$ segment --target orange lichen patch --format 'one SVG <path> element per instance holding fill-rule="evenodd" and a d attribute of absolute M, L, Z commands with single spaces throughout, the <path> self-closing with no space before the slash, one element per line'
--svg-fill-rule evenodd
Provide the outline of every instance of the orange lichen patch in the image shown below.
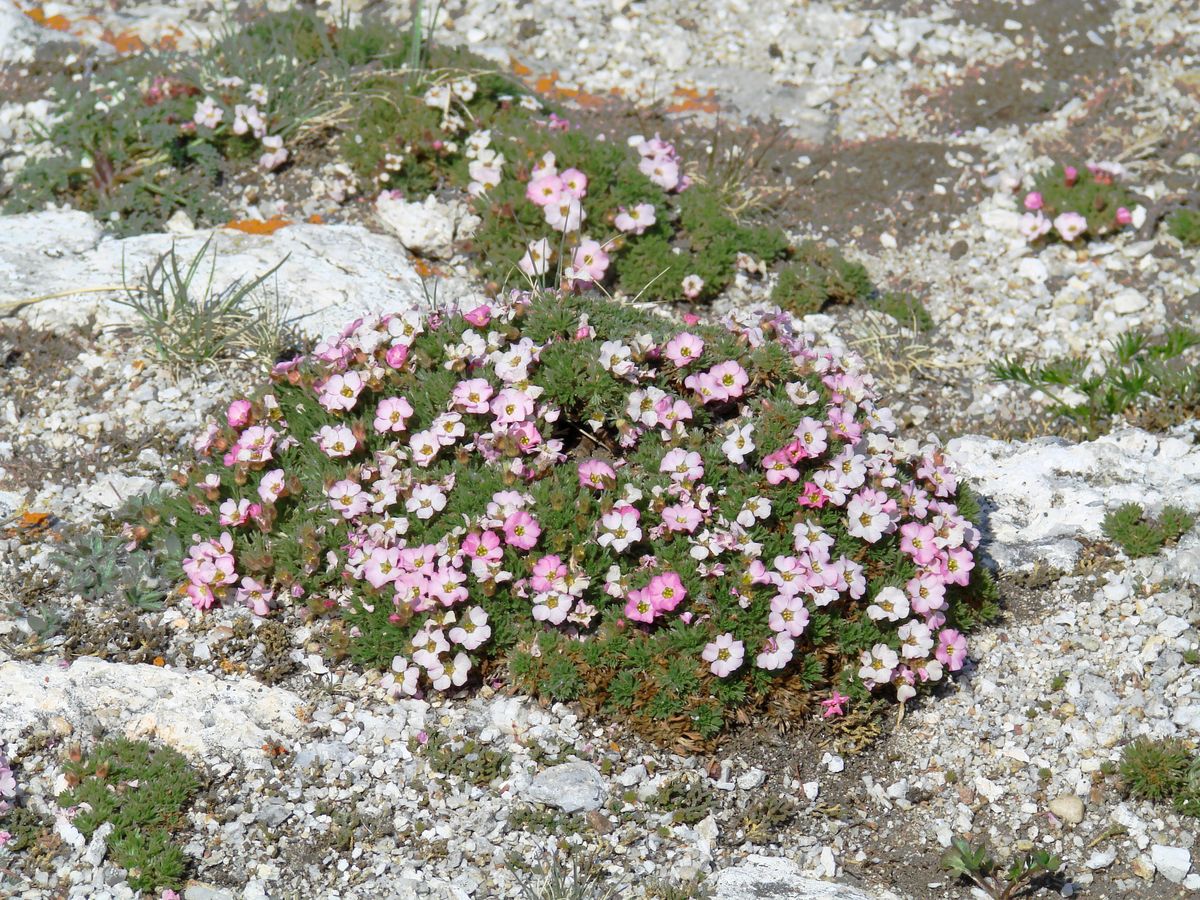
<path fill-rule="evenodd" d="M 608 100 L 605 96 L 590 93 L 569 85 L 560 85 L 558 71 L 538 76 L 533 86 L 534 91 L 548 98 L 567 101 L 581 108 L 588 109 L 595 109 L 604 106 Z M 613 94 L 619 95 L 619 91 L 614 89 Z"/>
<path fill-rule="evenodd" d="M 324 218 L 319 214 L 312 214 L 306 219 L 306 223 L 319 225 L 324 223 Z"/>
<path fill-rule="evenodd" d="M 673 92 L 673 96 L 677 99 L 667 107 L 668 112 L 700 112 L 715 113 L 719 111 L 719 106 L 713 89 L 709 89 L 706 94 L 702 94 L 695 88 L 676 87 Z"/>
<path fill-rule="evenodd" d="M 135 31 L 129 30 L 114 34 L 110 29 L 105 29 L 101 36 L 101 40 L 113 46 L 117 53 L 123 55 L 140 52 L 146 49 L 145 43 Z"/>
<path fill-rule="evenodd" d="M 43 7 L 37 6 L 23 11 L 25 15 L 38 24 L 56 31 L 67 31 L 71 24 L 69 19 L 62 15 L 58 14 L 51 16 L 46 15 Z"/>
<path fill-rule="evenodd" d="M 250 219 L 229 221 L 224 227 L 249 234 L 268 235 L 291 224 L 290 220 L 277 216 L 266 220 Z"/>
<path fill-rule="evenodd" d="M 166 663 L 165 659 L 161 656 L 156 656 L 152 661 L 154 666 L 160 667 L 164 667 Z"/>
<path fill-rule="evenodd" d="M 48 537 L 58 540 L 61 536 L 51 531 L 55 521 L 52 514 L 44 512 L 34 512 L 26 511 L 16 518 L 11 525 L 0 532 L 6 538 L 17 538 L 23 540 L 41 539 Z"/>
<path fill-rule="evenodd" d="M 442 275 L 442 271 L 430 265 L 422 259 L 418 258 L 413 258 L 413 267 L 421 278 L 428 278 L 435 275 Z"/>
<path fill-rule="evenodd" d="M 510 60 L 510 66 L 512 73 L 520 77 L 524 77 L 532 74 L 533 70 L 518 60 L 514 58 Z"/>

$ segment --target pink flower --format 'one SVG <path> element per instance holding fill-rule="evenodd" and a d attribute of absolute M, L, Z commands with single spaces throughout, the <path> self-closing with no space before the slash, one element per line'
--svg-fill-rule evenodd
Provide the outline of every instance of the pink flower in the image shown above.
<path fill-rule="evenodd" d="M 394 397 L 381 400 L 375 413 L 374 426 L 375 430 L 380 433 L 405 431 L 408 419 L 413 415 L 413 410 L 407 399 L 400 397 Z"/>
<path fill-rule="evenodd" d="M 586 218 L 586 214 L 579 200 L 563 193 L 556 202 L 545 207 L 544 211 L 546 222 L 555 230 L 566 233 L 578 231 Z"/>
<path fill-rule="evenodd" d="M 687 597 L 687 592 L 677 574 L 673 572 L 666 572 L 652 578 L 645 590 L 645 595 L 658 613 L 673 611 Z"/>
<path fill-rule="evenodd" d="M 505 425 L 517 423 L 524 421 L 532 414 L 534 406 L 533 401 L 526 392 L 513 388 L 504 388 L 491 403 L 490 408 L 495 417 L 496 424 Z"/>
<path fill-rule="evenodd" d="M 699 396 L 703 404 L 714 402 L 720 402 L 728 398 L 722 387 L 716 378 L 709 373 L 695 373 L 685 378 L 684 384 Z"/>
<path fill-rule="evenodd" d="M 705 345 L 702 339 L 688 332 L 683 332 L 672 338 L 667 344 L 664 353 L 676 367 L 682 368 L 697 361 L 702 353 Z"/>
<path fill-rule="evenodd" d="M 455 387 L 452 394 L 452 403 L 466 412 L 476 414 L 484 414 L 489 411 L 488 402 L 493 394 L 493 388 L 487 380 L 482 378 L 478 378 L 459 382 Z"/>
<path fill-rule="evenodd" d="M 744 368 L 738 363 L 734 361 L 728 361 L 719 364 L 710 369 L 709 373 L 717 382 L 725 393 L 725 397 L 730 399 L 742 396 L 743 390 L 749 381 L 749 377 Z"/>
<path fill-rule="evenodd" d="M 614 220 L 614 226 L 623 232 L 640 235 L 656 223 L 655 207 L 648 203 L 636 204 L 631 210 L 621 206 Z"/>
<path fill-rule="evenodd" d="M 703 279 L 697 274 L 689 274 L 681 280 L 681 288 L 684 296 L 688 299 L 695 299 L 700 295 L 705 283 Z"/>
<path fill-rule="evenodd" d="M 934 542 L 935 532 L 931 526 L 909 521 L 901 527 L 901 550 L 911 556 L 918 565 L 926 565 L 933 560 L 937 552 Z"/>
<path fill-rule="evenodd" d="M 1073 166 L 1068 165 L 1064 167 L 1064 183 L 1069 187 L 1074 185 L 1078 179 L 1078 170 Z"/>
<path fill-rule="evenodd" d="M 186 593 L 195 609 L 206 610 L 212 607 L 216 601 L 215 593 L 206 585 L 191 583 L 188 587 Z"/>
<path fill-rule="evenodd" d="M 1131 212 L 1126 207 L 1119 207 L 1116 212 L 1115 220 L 1118 225 L 1123 226 L 1131 225 L 1133 219 Z"/>
<path fill-rule="evenodd" d="M 615 472 L 611 466 L 600 460 L 589 459 L 580 464 L 578 468 L 578 474 L 580 485 L 598 490 L 603 490 L 614 484 L 616 476 Z"/>
<path fill-rule="evenodd" d="M 576 280 L 597 283 L 603 280 L 609 264 L 609 258 L 598 241 L 586 239 L 580 243 L 573 256 L 573 265 L 570 277 Z"/>
<path fill-rule="evenodd" d="M 944 629 L 939 632 L 937 645 L 934 657 L 951 671 L 957 671 L 961 669 L 966 657 L 966 639 L 955 629 Z"/>
<path fill-rule="evenodd" d="M 322 406 L 328 410 L 342 410 L 349 411 L 355 406 L 358 397 L 364 387 L 363 379 L 358 372 L 350 371 L 343 374 L 334 374 L 322 385 L 319 400 Z"/>
<path fill-rule="evenodd" d="M 220 586 L 232 584 L 238 579 L 234 571 L 233 542 L 231 535 L 224 531 L 219 538 L 199 542 L 190 548 L 189 557 L 183 561 L 182 566 L 187 577 L 195 585 L 215 585 Z"/>
<path fill-rule="evenodd" d="M 361 486 L 355 482 L 348 479 L 344 479 L 332 485 L 326 493 L 332 507 L 348 520 L 363 514 L 369 508 L 369 498 L 362 490 Z"/>
<path fill-rule="evenodd" d="M 678 482 L 693 482 L 703 477 L 704 469 L 700 453 L 693 451 L 687 451 L 682 448 L 675 448 L 664 455 L 660 463 L 660 472 L 669 473 L 672 480 Z"/>
<path fill-rule="evenodd" d="M 272 459 L 274 440 L 277 434 L 270 426 L 259 426 L 255 425 L 246 429 L 239 438 L 233 453 L 234 461 L 254 463 L 267 461 Z"/>
<path fill-rule="evenodd" d="M 462 552 L 473 561 L 477 560 L 487 563 L 499 562 L 503 555 L 503 551 L 500 545 L 500 537 L 493 530 L 487 530 L 481 533 L 473 532 L 464 539 L 462 546 Z"/>
<path fill-rule="evenodd" d="M 541 528 L 529 513 L 522 509 L 508 516 L 503 525 L 505 540 L 508 545 L 521 550 L 528 550 L 533 548 L 541 532 Z"/>
<path fill-rule="evenodd" d="M 1075 240 L 1087 231 L 1088 225 L 1086 218 L 1078 213 L 1072 212 L 1065 212 L 1056 217 L 1053 222 L 1055 229 L 1063 240 L 1069 243 Z"/>
<path fill-rule="evenodd" d="M 332 426 L 326 425 L 321 428 L 316 436 L 318 445 L 323 452 L 331 458 L 349 457 L 355 450 L 358 442 L 352 430 L 347 426 Z"/>
<path fill-rule="evenodd" d="M 651 623 L 657 615 L 657 611 L 653 602 L 646 589 L 636 589 L 629 591 L 624 611 L 626 618 L 636 622 Z"/>
<path fill-rule="evenodd" d="M 385 355 L 385 360 L 388 365 L 394 369 L 401 369 L 404 365 L 408 357 L 409 349 L 407 345 L 403 344 L 396 344 L 389 348 Z"/>
<path fill-rule="evenodd" d="M 378 589 L 389 583 L 394 582 L 400 575 L 399 563 L 400 559 L 400 550 L 396 547 L 375 547 L 371 552 L 363 568 L 363 577 L 374 587 Z"/>
<path fill-rule="evenodd" d="M 180 895 L 172 889 L 164 889 L 160 898 L 160 900 L 181 900 Z"/>
<path fill-rule="evenodd" d="M 530 181 L 526 190 L 526 197 L 537 206 L 544 208 L 558 202 L 564 190 L 563 178 L 555 174 L 545 174 Z"/>
<path fill-rule="evenodd" d="M 692 533 L 700 523 L 702 519 L 702 512 L 690 503 L 682 503 L 665 507 L 662 512 L 663 523 L 669 531 L 680 531 Z"/>
<path fill-rule="evenodd" d="M 800 495 L 797 500 L 798 504 L 805 507 L 818 509 L 823 507 L 827 503 L 829 498 L 827 494 L 823 491 L 821 487 L 810 481 L 806 481 L 801 490 Z"/>
<path fill-rule="evenodd" d="M 491 634 L 487 613 L 480 607 L 476 606 L 467 610 L 459 620 L 458 625 L 448 632 L 449 639 L 454 643 L 460 645 L 468 650 L 476 649 L 490 638 Z"/>
<path fill-rule="evenodd" d="M 252 405 L 249 400 L 241 399 L 232 402 L 227 409 L 226 418 L 228 425 L 233 428 L 239 429 L 249 424 L 251 415 Z"/>
<path fill-rule="evenodd" d="M 845 711 L 844 706 L 849 702 L 850 698 L 841 694 L 835 689 L 828 699 L 821 701 L 821 705 L 824 707 L 823 718 L 828 718 L 839 715 L 843 715 Z"/>
<path fill-rule="evenodd" d="M 480 305 L 463 315 L 464 320 L 473 326 L 481 328 L 486 327 L 490 322 L 492 313 L 489 305 Z"/>
<path fill-rule="evenodd" d="M 566 566 L 562 564 L 560 557 L 556 555 L 547 555 L 538 559 L 532 570 L 531 586 L 539 593 L 549 591 L 555 588 L 555 583 L 564 578 L 567 573 Z"/>
<path fill-rule="evenodd" d="M 1027 212 L 1022 216 L 1019 226 L 1019 232 L 1031 243 L 1051 231 L 1052 223 L 1040 212 Z"/>
<path fill-rule="evenodd" d="M 785 633 L 794 638 L 802 635 L 810 620 L 810 616 L 802 597 L 797 594 L 789 595 L 782 593 L 771 599 L 768 623 L 772 630 L 778 633 Z"/>
<path fill-rule="evenodd" d="M 1042 195 L 1038 192 L 1032 191 L 1027 193 L 1024 199 L 1024 208 L 1031 212 L 1042 209 L 1044 205 L 1044 201 Z"/>
<path fill-rule="evenodd" d="M 586 195 L 588 182 L 587 176 L 576 168 L 569 168 L 559 174 L 562 190 L 577 199 L 581 199 Z"/>
<path fill-rule="evenodd" d="M 799 471 L 793 466 L 791 456 L 784 450 L 780 450 L 766 456 L 763 461 L 763 465 L 766 470 L 766 476 L 769 484 L 776 486 L 784 481 L 795 482 L 799 477 Z"/>
<path fill-rule="evenodd" d="M 719 636 L 715 641 L 708 643 L 702 653 L 702 659 L 710 664 L 710 671 L 718 677 L 724 677 L 741 667 L 744 657 L 744 645 L 742 641 L 736 640 L 731 633 L 727 632 Z"/>
<path fill-rule="evenodd" d="M 268 616 L 270 609 L 270 603 L 273 598 L 273 592 L 266 589 L 261 583 L 254 579 L 247 576 L 242 579 L 236 594 L 237 600 L 252 610 L 256 616 Z"/>

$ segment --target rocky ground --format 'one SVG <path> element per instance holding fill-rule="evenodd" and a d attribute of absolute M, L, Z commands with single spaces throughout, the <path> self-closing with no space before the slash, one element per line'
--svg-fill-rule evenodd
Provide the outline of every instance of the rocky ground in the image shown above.
<path fill-rule="evenodd" d="M 304 624 L 226 609 L 199 616 L 185 604 L 149 614 L 75 598 L 49 559 L 59 536 L 100 521 L 129 497 L 161 483 L 216 406 L 255 374 L 247 365 L 171 373 L 135 337 L 118 286 L 174 243 L 191 254 L 210 236 L 178 221 L 173 232 L 115 240 L 84 212 L 54 210 L 0 219 L 0 751 L 18 760 L 21 790 L 52 811 L 68 746 L 106 733 L 153 738 L 182 750 L 206 773 L 203 794 L 188 816 L 195 879 L 184 897 L 543 897 L 570 844 L 597 896 L 965 898 L 971 891 L 938 867 L 952 836 L 985 840 L 1000 859 L 1042 847 L 1064 859 L 1062 878 L 1041 890 L 1096 898 L 1184 896 L 1200 890 L 1195 820 L 1127 796 L 1114 767 L 1135 736 L 1196 738 L 1200 730 L 1200 532 L 1148 559 L 1128 560 L 1099 531 L 1105 510 L 1128 500 L 1200 511 L 1200 449 L 1195 421 L 1123 429 L 1089 442 L 1047 417 L 1044 397 L 991 381 L 987 364 L 1010 352 L 1044 360 L 1068 352 L 1096 358 L 1126 329 L 1188 320 L 1200 304 L 1198 258 L 1153 224 L 1162 201 L 1200 189 L 1200 14 L 1171 0 L 1014 3 L 858 0 L 793 4 L 468 0 L 445 8 L 438 39 L 465 44 L 623 129 L 633 120 L 696 139 L 731 127 L 746 142 L 778 131 L 777 143 L 744 177 L 774 193 L 774 213 L 794 237 L 831 237 L 868 266 L 877 283 L 918 292 L 938 324 L 920 339 L 853 307 L 809 318 L 808 325 L 872 360 L 906 428 L 939 432 L 986 504 L 985 549 L 1001 578 L 1004 620 L 974 637 L 970 665 L 953 684 L 896 719 L 743 730 L 714 748 L 652 747 L 615 724 L 495 692 L 432 702 L 389 700 L 376 674 L 318 653 Z M 466 299 L 481 290 L 467 258 L 445 257 L 453 207 L 435 204 L 424 233 L 402 232 L 361 199 L 336 205 L 322 193 L 323 224 L 296 224 L 265 235 L 218 229 L 219 278 L 247 277 L 286 259 L 275 286 L 304 333 L 316 338 L 360 312 L 424 300 L 431 265 L 443 299 Z M 38 147 L 36 124 L 54 113 L 28 73 L 83 45 L 202 41 L 219 20 L 216 3 L 49 3 L 22 11 L 0 0 L 0 173 L 12 179 Z M 1018 233 L 1020 182 L 1064 152 L 1121 162 L 1141 203 L 1133 227 L 1080 251 L 1058 244 L 1032 249 Z M 0 896 L 133 897 L 124 875 L 62 818 L 37 867 L 0 851 Z M 742 276 L 705 316 L 765 301 L 769 282 Z M 294 200 L 243 194 L 246 218 L 312 211 Z M 295 175 L 306 187 L 332 178 L 328 168 Z"/>

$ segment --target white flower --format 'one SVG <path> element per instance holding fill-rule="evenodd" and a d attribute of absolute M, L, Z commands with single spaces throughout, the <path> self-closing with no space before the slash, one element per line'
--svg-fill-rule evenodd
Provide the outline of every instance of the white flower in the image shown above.
<path fill-rule="evenodd" d="M 622 342 L 609 340 L 602 343 L 600 350 L 600 362 L 602 367 L 618 377 L 622 377 L 633 371 L 635 367 L 631 357 L 632 353 L 631 348 Z"/>
<path fill-rule="evenodd" d="M 597 542 L 602 546 L 611 547 L 613 551 L 618 553 L 622 552 L 642 538 L 642 532 L 638 524 L 638 513 L 631 507 L 624 507 L 619 510 L 615 509 L 604 515 L 601 520 L 602 530 Z"/>
<path fill-rule="evenodd" d="M 875 621 L 884 620 L 897 621 L 908 616 L 910 610 L 908 597 L 902 590 L 893 586 L 888 586 L 881 589 L 876 595 L 873 603 L 866 610 L 868 616 Z"/>
<path fill-rule="evenodd" d="M 446 496 L 436 485 L 416 485 L 406 503 L 406 509 L 421 519 L 427 520 L 446 507 Z"/>
<path fill-rule="evenodd" d="M 871 651 L 864 651 L 861 656 L 862 666 L 859 671 L 859 676 L 869 688 L 875 685 L 881 685 L 889 682 L 895 669 L 899 662 L 897 654 L 885 644 L 875 644 Z"/>
<path fill-rule="evenodd" d="M 216 128 L 223 118 L 224 112 L 211 97 L 206 97 L 203 101 L 198 104 L 193 119 L 196 125 L 211 128 Z"/>
<path fill-rule="evenodd" d="M 731 463 L 739 465 L 745 461 L 745 457 L 756 449 L 752 439 L 753 427 L 752 422 L 742 426 L 732 425 L 726 434 L 726 439 L 722 445 L 722 450 Z"/>

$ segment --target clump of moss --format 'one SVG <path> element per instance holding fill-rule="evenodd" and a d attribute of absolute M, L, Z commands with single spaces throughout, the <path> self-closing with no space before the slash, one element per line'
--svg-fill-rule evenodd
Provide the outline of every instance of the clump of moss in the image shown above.
<path fill-rule="evenodd" d="M 74 754 L 64 767 L 70 787 L 58 797 L 59 806 L 79 809 L 72 822 L 88 839 L 105 822 L 113 826 L 107 843 L 112 860 L 128 871 L 128 881 L 135 890 L 148 891 L 181 886 L 188 864 L 174 837 L 186 826 L 185 814 L 200 786 L 200 780 L 182 755 L 169 748 L 155 748 L 146 743 L 113 738 L 98 745 L 86 758 Z"/>
<path fill-rule="evenodd" d="M 1200 210 L 1188 209 L 1179 209 L 1170 218 L 1168 224 L 1169 233 L 1188 246 L 1200 246 Z"/>
<path fill-rule="evenodd" d="M 1170 801 L 1178 812 L 1200 819 L 1200 756 L 1186 743 L 1178 739 L 1156 739 L 1140 737 L 1123 748 L 1119 772 L 1128 792 L 1136 798 L 1155 802 Z"/>
<path fill-rule="evenodd" d="M 511 754 L 484 745 L 472 738 L 454 739 L 438 734 L 430 736 L 424 750 L 427 761 L 434 771 L 460 778 L 477 786 L 484 786 L 507 775 L 511 761 Z"/>
<path fill-rule="evenodd" d="M 781 270 L 771 294 L 772 301 L 784 309 L 797 315 L 815 314 L 830 304 L 846 304 L 865 301 L 873 295 L 874 289 L 867 270 L 860 264 L 849 260 L 836 248 L 813 241 L 806 241 L 797 248 L 790 264 Z"/>
<path fill-rule="evenodd" d="M 1157 519 L 1147 516 L 1143 507 L 1137 503 L 1126 503 L 1105 515 L 1102 525 L 1103 533 L 1131 558 L 1137 558 L 1154 555 L 1166 544 L 1175 542 L 1195 524 L 1195 518 L 1178 506 L 1166 505 Z"/>

